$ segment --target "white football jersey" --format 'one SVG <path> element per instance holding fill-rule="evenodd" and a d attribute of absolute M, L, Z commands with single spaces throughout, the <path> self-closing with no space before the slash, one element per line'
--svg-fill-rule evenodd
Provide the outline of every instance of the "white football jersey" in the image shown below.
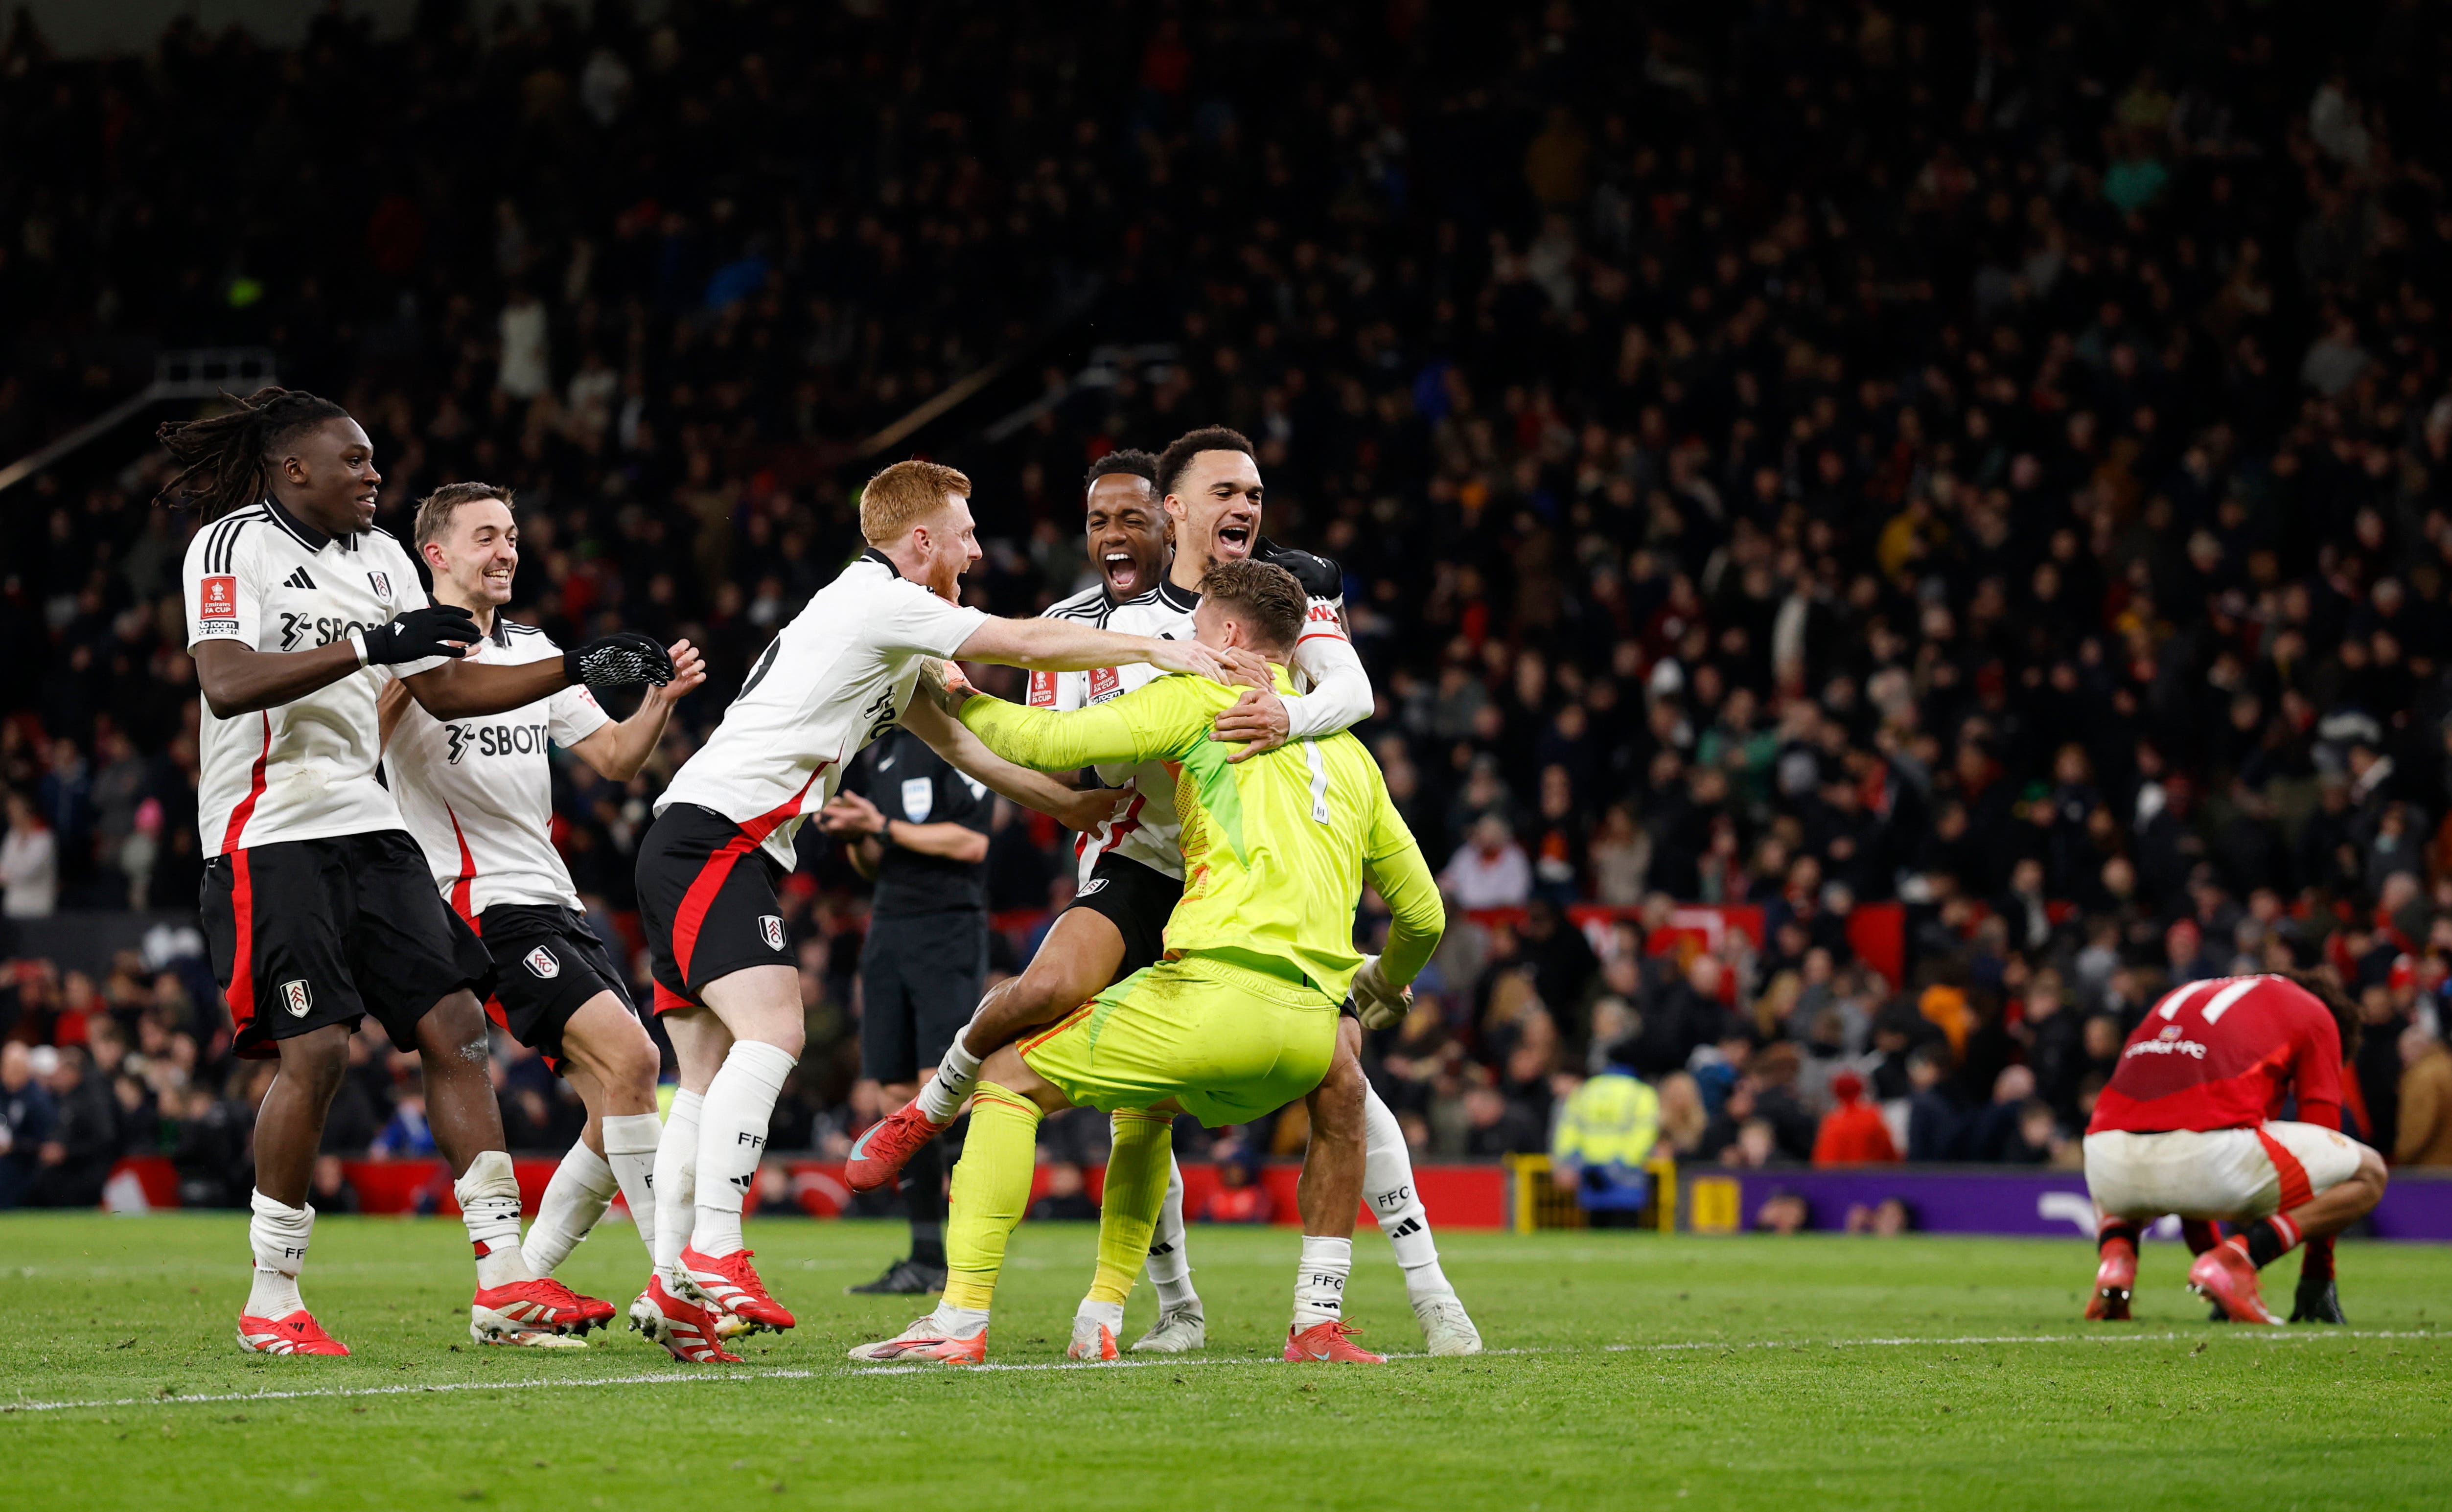
<path fill-rule="evenodd" d="M 442 894 L 463 917 L 472 919 L 497 902 L 582 908 L 566 867 L 551 840 L 552 808 L 548 743 L 571 747 L 612 721 L 585 685 L 572 685 L 515 711 L 442 722 L 412 701 L 394 727 L 385 753 L 385 774 L 409 832 L 423 849 Z M 497 615 L 493 632 L 467 655 L 466 661 L 516 665 L 561 658 L 563 652 L 544 632 Z"/>
<path fill-rule="evenodd" d="M 440 666 L 446 658 L 367 667 L 286 705 L 224 719 L 200 697 L 200 838 L 207 857 L 258 845 L 404 828 L 398 805 L 377 778 L 380 750 L 376 699 L 386 684 Z M 331 539 L 269 501 L 227 515 L 200 529 L 189 544 L 181 572 L 190 650 L 223 638 L 269 654 L 311 650 L 385 623 L 429 601 L 415 563 L 393 537 L 380 529 Z"/>
<path fill-rule="evenodd" d="M 1111 852 L 1179 879 L 1183 874 L 1173 771 L 1162 760 L 1134 765 L 1108 764 L 1096 769 L 1108 787 L 1130 787 L 1136 795 L 1120 811 L 1077 843 L 1078 885 L 1087 886 L 1098 857 Z M 1290 738 L 1328 734 L 1350 727 L 1371 712 L 1369 685 L 1332 600 L 1313 599 L 1291 664 L 1297 687 L 1315 692 L 1334 673 L 1349 669 L 1359 682 L 1361 704 L 1315 697 L 1289 700 Z M 1078 619 L 1121 633 L 1189 641 L 1194 637 L 1192 617 L 1201 596 L 1163 579 L 1155 590 L 1117 602 L 1101 583 L 1050 606 L 1041 617 Z M 1145 663 L 1082 672 L 1032 672 L 1026 699 L 1031 706 L 1065 710 L 1109 701 L 1165 674 Z"/>
<path fill-rule="evenodd" d="M 659 815 L 675 802 L 691 803 L 721 813 L 757 836 L 783 866 L 794 865 L 793 840 L 801 819 L 834 795 L 849 759 L 899 720 L 914 693 L 923 658 L 950 658 L 988 617 L 982 611 L 952 604 L 902 576 L 883 554 L 869 548 L 811 599 L 767 646 L 706 743 L 687 760 L 654 805 Z"/>

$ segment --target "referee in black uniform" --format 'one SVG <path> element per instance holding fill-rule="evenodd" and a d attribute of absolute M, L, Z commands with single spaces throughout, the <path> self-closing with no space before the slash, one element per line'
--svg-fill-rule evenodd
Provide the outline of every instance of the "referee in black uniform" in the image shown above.
<path fill-rule="evenodd" d="M 988 952 L 985 877 L 994 798 L 909 731 L 898 728 L 862 752 L 837 796 L 819 815 L 824 833 L 846 840 L 854 866 L 877 884 L 860 965 L 863 1004 L 860 1027 L 862 1077 L 879 1084 L 880 1106 L 890 1109 L 908 1101 L 934 1073 L 953 1036 L 968 1022 L 984 990 Z M 911 1253 L 872 1283 L 847 1289 L 860 1294 L 920 1294 L 941 1291 L 946 1278 L 943 1243 L 944 1161 L 939 1143 L 932 1141 L 911 1162 L 900 1179 L 911 1227 Z"/>

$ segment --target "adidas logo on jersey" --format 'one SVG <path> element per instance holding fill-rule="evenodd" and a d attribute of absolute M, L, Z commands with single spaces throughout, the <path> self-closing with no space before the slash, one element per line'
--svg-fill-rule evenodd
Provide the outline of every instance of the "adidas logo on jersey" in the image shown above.
<path fill-rule="evenodd" d="M 285 587 L 312 591 L 316 590 L 316 585 L 304 566 L 300 566 L 283 582 Z"/>

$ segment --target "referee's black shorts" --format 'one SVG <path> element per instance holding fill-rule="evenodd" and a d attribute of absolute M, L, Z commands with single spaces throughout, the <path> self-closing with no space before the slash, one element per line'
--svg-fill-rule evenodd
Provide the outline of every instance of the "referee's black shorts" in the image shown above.
<path fill-rule="evenodd" d="M 1110 919 L 1123 938 L 1124 952 L 1117 981 L 1155 963 L 1162 956 L 1165 926 L 1181 896 L 1184 883 L 1142 863 L 1110 853 L 1101 855 L 1094 865 L 1091 880 L 1080 888 L 1067 910 L 1087 909 Z"/>
<path fill-rule="evenodd" d="M 862 1077 L 889 1085 L 917 1082 L 920 1070 L 936 1069 L 955 1035 L 969 1022 L 984 991 L 988 961 L 988 922 L 984 911 L 958 910 L 922 914 L 872 917 L 860 962 L 861 986 L 860 1050 Z"/>
<path fill-rule="evenodd" d="M 623 975 L 583 913 L 556 905 L 499 903 L 485 909 L 474 922 L 495 968 L 494 992 L 484 1005 L 489 1016 L 524 1045 L 540 1052 L 550 1069 L 560 1075 L 564 1031 L 570 1018 L 588 1001 L 608 991 L 626 1011 L 631 1006 Z"/>
<path fill-rule="evenodd" d="M 229 852 L 208 863 L 200 892 L 200 908 L 216 979 L 224 988 L 234 1026 L 234 1050 L 245 1058 L 275 1058 L 278 1041 L 337 1023 L 354 1028 L 370 1012 L 401 1051 L 416 1050 L 416 1026 L 440 1000 L 464 987 L 487 995 L 495 972 L 485 947 L 441 898 L 423 852 L 405 831 L 387 830 L 360 835 L 264 844 Z"/>

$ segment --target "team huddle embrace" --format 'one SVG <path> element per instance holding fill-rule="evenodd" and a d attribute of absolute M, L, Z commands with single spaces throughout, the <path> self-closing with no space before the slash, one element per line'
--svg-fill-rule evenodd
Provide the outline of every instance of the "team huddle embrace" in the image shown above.
<path fill-rule="evenodd" d="M 777 893 L 807 819 L 867 847 L 861 869 L 969 854 L 916 797 L 903 827 L 840 786 L 855 756 L 886 737 L 1082 833 L 1080 887 L 1025 972 L 981 993 L 984 964 L 873 928 L 864 967 L 868 1074 L 908 1099 L 855 1145 L 848 1180 L 862 1190 L 900 1180 L 917 1213 L 945 1200 L 933 1141 L 971 1109 L 942 1234 L 890 1290 L 943 1290 L 934 1312 L 853 1357 L 980 1363 L 1006 1244 L 1029 1201 L 1037 1128 L 1051 1110 L 1096 1107 L 1114 1123 L 1095 1274 L 1072 1329 L 1075 1358 L 1115 1359 L 1126 1297 L 1143 1272 L 1158 1289 L 1159 1320 L 1135 1349 L 1200 1348 L 1206 1322 L 1190 1282 L 1173 1120 L 1238 1125 L 1302 1100 L 1311 1117 L 1288 1360 L 1374 1362 L 1342 1311 L 1355 1215 L 1366 1199 L 1392 1240 L 1431 1353 L 1475 1353 L 1481 1341 L 1440 1267 L 1399 1128 L 1359 1071 L 1360 1029 L 1395 1023 L 1445 925 L 1440 894 L 1369 753 L 1347 730 L 1374 706 L 1369 681 L 1344 635 L 1336 567 L 1261 539 L 1262 483 L 1249 442 L 1221 428 L 1102 460 L 1086 480 L 1085 536 L 1099 585 L 1029 620 L 959 606 L 960 578 L 979 558 L 963 475 L 925 461 L 888 466 L 860 496 L 864 551 L 774 637 L 711 734 L 659 796 L 636 863 L 658 1016 L 680 1070 L 668 1114 L 656 1113 L 661 1059 L 551 841 L 550 744 L 623 781 L 656 750 L 675 703 L 705 680 L 697 650 L 623 632 L 567 650 L 507 617 L 519 536 L 508 490 L 458 482 L 421 501 L 410 552 L 372 522 L 380 478 L 366 433 L 337 404 L 267 388 L 218 419 L 164 428 L 183 496 L 204 515 L 182 574 L 203 707 L 204 917 L 242 1054 L 281 1062 L 257 1123 L 253 1285 L 238 1326 L 242 1347 L 273 1354 L 346 1354 L 299 1292 L 314 1220 L 307 1180 L 352 1035 L 368 1014 L 423 1067 L 427 1110 L 477 1258 L 470 1331 L 481 1344 L 579 1348 L 617 1309 L 554 1281 L 552 1272 L 622 1196 L 647 1252 L 630 1324 L 682 1362 L 738 1363 L 726 1341 L 797 1321 L 761 1279 L 742 1227 L 776 1102 L 803 1048 L 800 977 Z M 489 1018 L 571 1081 L 588 1114 L 526 1231 L 486 1068 Z M 1029 669 L 1026 705 L 979 695 L 956 661 Z M 1391 913 L 1379 954 L 1355 947 L 1355 909 L 1367 883 Z M 589 689 L 645 684 L 638 712 L 614 721 Z"/>

